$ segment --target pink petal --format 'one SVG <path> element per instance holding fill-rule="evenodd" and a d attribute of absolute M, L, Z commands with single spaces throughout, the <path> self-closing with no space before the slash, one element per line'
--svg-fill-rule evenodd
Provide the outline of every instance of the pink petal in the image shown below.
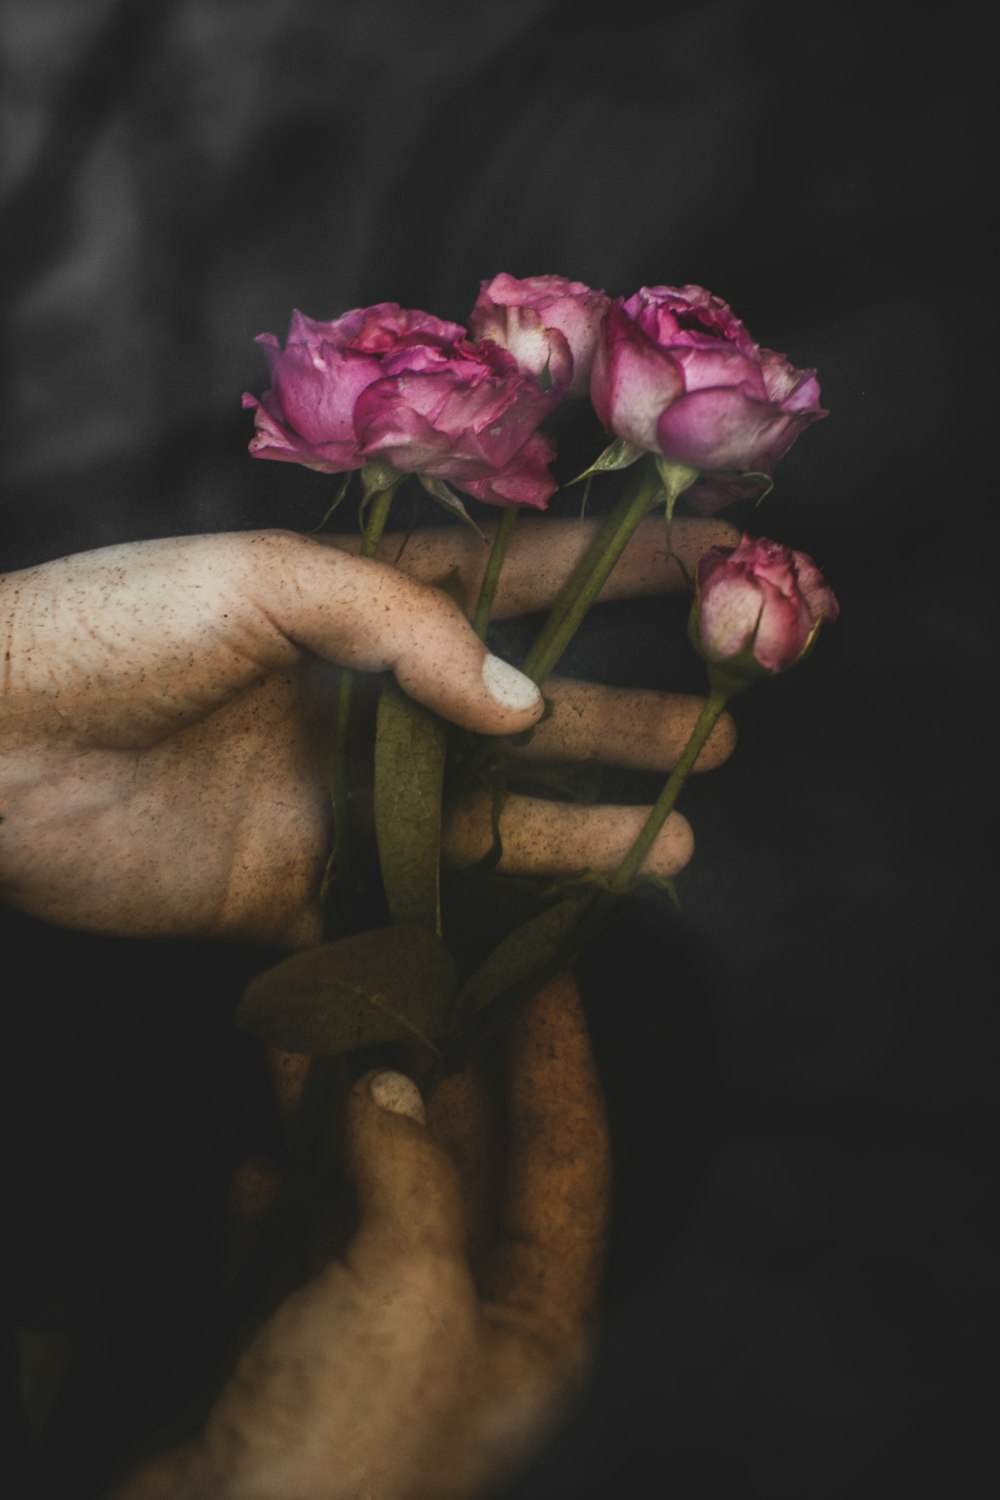
<path fill-rule="evenodd" d="M 595 355 L 591 378 L 591 399 L 598 416 L 607 430 L 649 451 L 659 451 L 657 425 L 664 411 L 684 391 L 683 378 L 670 357 L 659 349 L 627 316 L 621 307 L 613 305 L 608 315 Z"/>
<path fill-rule="evenodd" d="M 321 343 L 315 345 L 291 344 L 276 362 L 272 375 L 272 390 L 286 424 L 310 445 L 354 443 L 356 437 L 353 416 L 357 398 L 380 374 L 377 362 L 369 357 Z"/>
<path fill-rule="evenodd" d="M 758 400 L 745 388 L 722 387 L 696 391 L 683 396 L 664 410 L 657 425 L 657 446 L 664 455 L 703 470 L 725 469 L 770 471 L 776 459 L 791 443 L 803 418 L 787 416 L 772 404 Z"/>
<path fill-rule="evenodd" d="M 701 640 L 710 659 L 722 661 L 740 654 L 754 637 L 764 604 L 763 596 L 752 580 L 743 575 L 741 570 L 732 571 L 724 564 L 725 573 L 717 574 L 713 585 L 705 587 L 701 597 L 699 614 Z"/>
<path fill-rule="evenodd" d="M 459 486 L 477 498 L 488 503 L 523 506 L 544 509 L 558 487 L 546 466 L 555 457 L 555 444 L 544 434 L 535 434 L 511 463 L 499 471 L 482 479 L 454 480 Z"/>
<path fill-rule="evenodd" d="M 754 658 L 766 669 L 776 672 L 782 671 L 794 664 L 803 653 L 814 624 L 804 599 L 795 591 L 790 595 L 775 586 L 762 583 L 765 601 L 753 646 Z"/>

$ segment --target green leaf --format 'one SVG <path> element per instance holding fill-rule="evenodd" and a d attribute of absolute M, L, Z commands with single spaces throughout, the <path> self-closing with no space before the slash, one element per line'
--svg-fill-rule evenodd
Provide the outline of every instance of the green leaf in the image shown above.
<path fill-rule="evenodd" d="M 487 540 L 484 534 L 471 517 L 461 499 L 445 482 L 420 473 L 419 479 L 422 486 L 429 495 L 450 514 L 454 516 L 472 529 L 485 544 Z"/>
<path fill-rule="evenodd" d="M 500 943 L 462 987 L 456 1000 L 456 1011 L 462 1016 L 480 1011 L 519 984 L 531 978 L 560 953 L 584 906 L 580 900 L 570 898 L 562 901 L 522 924 Z"/>
<path fill-rule="evenodd" d="M 323 530 L 346 496 L 355 471 L 349 471 L 345 475 L 331 504 L 319 524 L 309 535 L 314 535 Z"/>
<path fill-rule="evenodd" d="M 247 989 L 235 1015 L 237 1028 L 285 1050 L 323 1056 L 336 1055 L 366 1046 L 391 1042 L 418 1043 L 429 1046 L 445 1032 L 457 981 L 454 963 L 443 942 L 421 926 L 395 925 L 317 946 L 296 954 L 256 977 Z"/>
<path fill-rule="evenodd" d="M 629 467 L 640 459 L 648 451 L 622 438 L 614 438 L 589 467 L 568 483 L 572 485 L 582 481 L 596 474 L 620 470 Z"/>
<path fill-rule="evenodd" d="M 374 810 L 381 874 L 390 913 L 395 921 L 417 923 L 440 934 L 440 859 L 442 794 L 447 728 L 438 717 L 405 695 L 391 679 L 383 688 L 379 702 L 376 733 L 374 785 Z"/>

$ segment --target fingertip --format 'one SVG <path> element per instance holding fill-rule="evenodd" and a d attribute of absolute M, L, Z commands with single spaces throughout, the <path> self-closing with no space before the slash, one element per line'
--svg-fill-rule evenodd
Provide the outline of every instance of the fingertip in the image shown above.
<path fill-rule="evenodd" d="M 713 547 L 733 548 L 738 544 L 741 534 L 740 530 L 727 520 L 713 517 L 683 517 L 674 522 L 672 530 L 672 550 L 681 561 L 690 578 L 701 557 Z"/>
<path fill-rule="evenodd" d="M 534 681 L 511 664 L 487 651 L 484 657 L 481 672 L 482 680 L 491 698 L 503 709 L 519 714 L 530 715 L 530 723 L 534 723 L 544 707 L 541 691 Z"/>
<path fill-rule="evenodd" d="M 402 1130 L 409 1137 L 408 1127 L 400 1127 L 397 1122 L 404 1119 L 422 1128 L 426 1122 L 423 1100 L 417 1085 L 409 1077 L 394 1070 L 380 1068 L 365 1074 L 354 1082 L 349 1091 L 346 1102 L 346 1120 L 348 1144 L 366 1141 L 373 1135 L 395 1134 Z"/>
<path fill-rule="evenodd" d="M 614 875 L 641 832 L 652 809 L 641 806 L 564 804 L 514 793 L 507 798 L 499 824 L 503 846 L 498 868 L 506 873 L 558 879 L 575 870 L 589 869 L 606 876 Z M 476 792 L 463 798 L 453 810 L 444 832 L 444 855 L 452 868 L 465 869 L 482 859 L 491 847 L 493 836 L 490 798 L 487 792 Z M 674 811 L 666 820 L 646 858 L 641 873 L 669 879 L 690 861 L 694 845 L 692 829 L 684 816 Z"/>
<path fill-rule="evenodd" d="M 694 853 L 694 834 L 690 824 L 683 814 L 673 812 L 667 819 L 639 873 L 651 874 L 663 879 L 670 879 L 686 867 Z"/>
<path fill-rule="evenodd" d="M 425 1127 L 425 1108 L 418 1086 L 403 1074 L 381 1068 L 358 1079 L 348 1095 L 345 1125 L 345 1163 L 357 1194 L 360 1228 L 354 1242 L 354 1258 L 372 1256 L 392 1259 L 425 1251 L 452 1257 L 463 1254 L 466 1241 L 465 1215 L 457 1175 L 451 1162 L 432 1140 Z"/>
<path fill-rule="evenodd" d="M 423 1100 L 417 1085 L 405 1075 L 391 1070 L 379 1070 L 367 1076 L 366 1081 L 369 1096 L 380 1109 L 409 1118 L 422 1126 L 426 1123 L 426 1114 Z"/>
<path fill-rule="evenodd" d="M 706 529 L 706 545 L 715 546 L 734 547 L 738 545 L 742 534 L 741 529 L 730 522 L 722 520 L 709 523 Z"/>
<path fill-rule="evenodd" d="M 533 726 L 542 716 L 545 701 L 535 683 L 513 666 L 485 649 L 463 617 L 457 630 L 449 620 L 451 628 L 437 636 L 426 633 L 420 650 L 409 653 L 394 667 L 398 684 L 407 694 L 460 727 L 492 736 L 516 735 Z"/>

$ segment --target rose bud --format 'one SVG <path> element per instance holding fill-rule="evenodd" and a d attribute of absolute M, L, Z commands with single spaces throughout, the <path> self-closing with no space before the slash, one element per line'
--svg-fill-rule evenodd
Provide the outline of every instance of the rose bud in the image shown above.
<path fill-rule="evenodd" d="M 520 369 L 542 380 L 546 379 L 566 397 L 584 397 L 588 393 L 593 355 L 601 321 L 610 303 L 606 294 L 560 276 L 548 275 L 519 279 L 502 272 L 483 284 L 468 323 L 475 340 L 490 340 L 511 353 Z"/>
<path fill-rule="evenodd" d="M 327 472 L 348 471 L 380 458 L 400 470 L 447 481 L 489 503 L 543 507 L 557 487 L 545 465 L 554 457 L 554 445 L 536 429 L 559 399 L 519 370 L 513 356 L 491 345 L 474 346 L 460 326 L 390 304 L 380 304 L 325 323 L 294 313 L 285 350 L 271 333 L 259 337 L 271 364 L 271 387 L 260 399 L 244 394 L 243 406 L 255 409 L 256 432 L 249 449 L 254 456 L 296 462 Z"/>
<path fill-rule="evenodd" d="M 758 676 L 779 673 L 803 658 L 812 647 L 822 621 L 833 622 L 840 612 L 836 598 L 810 557 L 773 541 L 744 535 L 736 548 L 713 547 L 703 555 L 698 565 L 696 598 L 690 616 L 690 633 L 695 647 L 712 667 L 720 668 L 732 691 Z"/>
<path fill-rule="evenodd" d="M 782 355 L 756 345 L 727 304 L 701 287 L 690 285 L 679 288 L 652 287 L 611 304 L 596 346 L 591 381 L 591 397 L 598 416 L 610 432 L 641 448 L 702 471 L 700 479 L 687 493 L 697 509 L 711 513 L 736 498 L 764 489 L 777 463 L 807 426 L 827 414 L 819 405 L 820 389 L 813 370 L 795 370 Z"/>

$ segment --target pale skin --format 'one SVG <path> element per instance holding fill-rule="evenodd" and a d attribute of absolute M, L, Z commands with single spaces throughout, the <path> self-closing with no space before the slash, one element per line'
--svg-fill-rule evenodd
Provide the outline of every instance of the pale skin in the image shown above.
<path fill-rule="evenodd" d="M 523 681 L 491 694 L 482 646 L 458 604 L 432 585 L 457 572 L 465 598 L 474 602 L 487 550 L 473 534 L 453 528 L 416 534 L 393 567 L 400 543 L 387 537 L 376 562 L 292 533 L 266 532 L 136 543 L 60 560 L 0 579 L 0 624 L 5 646 L 0 735 L 0 897 L 50 922 L 116 934 L 250 938 L 299 948 L 321 939 L 318 891 L 329 835 L 328 746 L 333 665 L 393 673 L 405 691 L 455 723 L 491 736 L 515 735 L 537 723 L 544 705 Z M 600 1282 L 607 1219 L 608 1147 L 600 1089 L 574 984 L 561 975 L 537 995 L 511 1030 L 506 1086 L 512 1135 L 493 1202 L 484 1191 L 488 1102 L 473 1073 L 448 1078 L 426 1106 L 402 1074 L 360 1079 L 346 1100 L 345 1168 L 356 1189 L 360 1227 L 346 1252 L 279 1307 L 256 1335 L 197 1443 L 162 1459 L 124 1486 L 121 1500 L 410 1500 L 483 1494 L 548 1433 L 584 1373 Z M 555 760 L 594 758 L 664 772 L 676 762 L 699 711 L 699 699 L 552 680 L 543 686 L 556 708 L 520 754 Z M 642 824 L 646 809 L 583 808 L 513 797 L 503 817 L 505 868 L 548 873 L 617 867 Z M 591 524 L 524 518 L 516 529 L 493 612 L 497 618 L 546 609 L 590 539 Z M 653 594 L 681 587 L 705 547 L 736 544 L 737 532 L 721 521 L 675 521 L 670 557 L 660 519 L 638 530 L 601 597 Z M 488 808 L 472 798 L 447 830 L 445 859 L 471 864 L 489 845 Z M 689 859 L 693 840 L 685 819 L 671 815 L 645 867 L 671 876 Z M 697 769 L 711 769 L 731 752 L 734 729 L 724 717 L 702 752 Z M 274 1060 L 292 1109 L 303 1069 L 289 1056 Z"/>

